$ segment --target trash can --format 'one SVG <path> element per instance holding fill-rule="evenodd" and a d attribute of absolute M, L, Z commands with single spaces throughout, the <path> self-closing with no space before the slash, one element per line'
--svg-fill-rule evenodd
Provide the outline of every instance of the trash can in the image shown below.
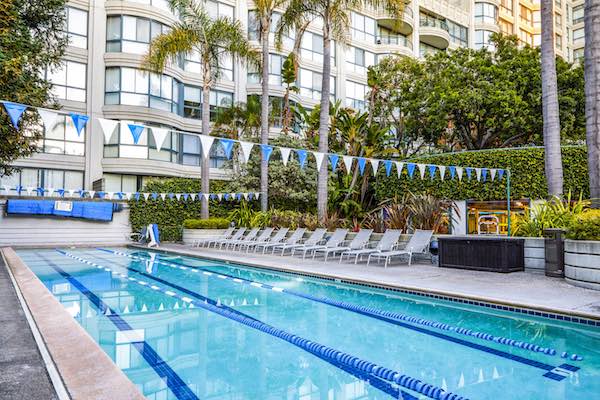
<path fill-rule="evenodd" d="M 553 228 L 543 230 L 545 249 L 545 275 L 551 277 L 564 278 L 564 247 L 565 231 L 561 229 Z"/>

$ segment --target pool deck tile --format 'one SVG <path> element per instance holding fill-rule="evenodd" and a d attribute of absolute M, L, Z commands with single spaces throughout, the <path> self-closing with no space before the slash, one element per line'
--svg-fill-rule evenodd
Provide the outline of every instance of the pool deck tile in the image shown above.
<path fill-rule="evenodd" d="M 365 263 L 351 264 L 309 259 L 304 260 L 300 257 L 266 255 L 225 250 L 197 248 L 179 244 L 163 244 L 159 249 L 188 255 L 211 258 L 217 260 L 327 277 L 408 290 L 431 292 L 447 296 L 469 298 L 474 300 L 498 303 L 511 306 L 536 309 L 545 312 L 560 313 L 580 316 L 585 318 L 600 319 L 600 291 L 592 290 L 574 286 L 561 279 L 547 277 L 540 273 L 528 272 L 515 272 L 507 274 L 442 268 L 418 261 L 408 268 L 407 263 L 395 262 L 387 268 L 383 268 L 383 264 L 372 264 L 368 268 Z"/>

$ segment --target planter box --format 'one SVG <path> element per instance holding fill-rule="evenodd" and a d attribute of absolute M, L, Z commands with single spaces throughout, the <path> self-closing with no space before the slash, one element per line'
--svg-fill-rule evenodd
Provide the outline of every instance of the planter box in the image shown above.
<path fill-rule="evenodd" d="M 600 290 L 600 241 L 585 241 L 565 240 L 565 279 L 570 283 L 579 286 L 597 290 Z"/>
<path fill-rule="evenodd" d="M 439 267 L 466 269 L 482 271 L 499 272 L 505 273 L 509 272 L 524 271 L 524 240 L 520 239 L 493 237 L 439 237 Z"/>
<path fill-rule="evenodd" d="M 226 229 L 183 229 L 182 240 L 184 244 L 192 244 L 196 240 L 222 236 L 226 231 Z"/>

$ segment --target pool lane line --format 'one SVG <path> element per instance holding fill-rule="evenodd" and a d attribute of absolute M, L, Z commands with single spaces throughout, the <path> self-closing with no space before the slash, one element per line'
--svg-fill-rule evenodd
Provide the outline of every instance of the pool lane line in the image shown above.
<path fill-rule="evenodd" d="M 447 392 L 440 388 L 390 369 L 362 359 L 352 355 L 290 333 L 253 318 L 236 310 L 222 306 L 212 304 L 204 301 L 205 297 L 193 291 L 162 279 L 129 267 L 117 265 L 117 267 L 128 270 L 182 292 L 201 301 L 193 300 L 188 297 L 180 295 L 169 290 L 162 289 L 156 285 L 148 286 L 146 282 L 141 286 L 167 294 L 171 297 L 178 298 L 186 303 L 209 311 L 285 341 L 345 371 L 357 371 L 354 375 L 362 379 L 367 378 L 367 382 L 378 379 L 389 384 L 394 383 L 436 400 L 468 400 L 468 399 L 452 392 Z M 61 250 L 55 249 L 61 254 L 100 269 L 111 271 L 111 268 L 103 266 Z M 129 281 L 140 284 L 141 281 L 128 276 Z M 410 398 L 411 393 L 401 392 L 403 398 Z M 397 394 L 387 393 L 397 398 Z"/>
<path fill-rule="evenodd" d="M 200 400 L 197 396 L 178 375 L 156 352 L 145 340 L 130 342 L 155 372 L 167 385 L 178 400 Z M 88 299 L 94 306 L 100 310 L 102 314 L 108 318 L 119 331 L 132 331 L 133 329 L 123 318 L 83 284 L 56 264 L 43 256 L 39 256 L 43 259 L 57 272 Z"/>
<path fill-rule="evenodd" d="M 241 278 L 226 274 L 197 267 L 186 266 L 178 263 L 155 260 L 153 262 L 180 269 L 184 268 L 192 270 L 197 269 L 202 271 L 209 276 L 215 276 L 225 280 L 231 280 L 237 283 L 241 283 L 264 289 L 285 293 L 332 306 L 399 326 L 405 328 L 452 342 L 507 359 L 547 371 L 553 371 L 558 367 L 517 355 L 472 342 L 403 322 L 402 320 L 441 329 L 439 325 L 435 326 L 435 322 L 423 320 L 397 313 L 387 312 L 350 303 L 305 294 Z M 98 248 L 98 250 L 124 256 L 141 261 L 150 261 L 143 258 L 112 250 Z M 464 335 L 475 336 L 460 332 L 469 331 L 463 328 L 457 328 L 456 332 Z M 508 344 L 510 339 L 505 339 L 504 342 L 493 340 L 495 343 Z M 559 367 L 569 366 L 579 371 L 579 367 L 563 364 Z M 548 378 L 552 377 L 543 375 Z"/>

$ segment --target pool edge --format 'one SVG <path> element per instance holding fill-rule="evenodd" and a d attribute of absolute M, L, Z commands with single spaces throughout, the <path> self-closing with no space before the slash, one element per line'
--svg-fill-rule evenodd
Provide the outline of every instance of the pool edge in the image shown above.
<path fill-rule="evenodd" d="M 21 293 L 46 348 L 71 399 L 124 400 L 146 399 L 131 380 L 116 365 L 77 321 L 73 318 L 20 258 L 11 247 L 1 247 L 0 251 L 6 261 L 7 266 L 17 285 L 15 289 Z"/>

